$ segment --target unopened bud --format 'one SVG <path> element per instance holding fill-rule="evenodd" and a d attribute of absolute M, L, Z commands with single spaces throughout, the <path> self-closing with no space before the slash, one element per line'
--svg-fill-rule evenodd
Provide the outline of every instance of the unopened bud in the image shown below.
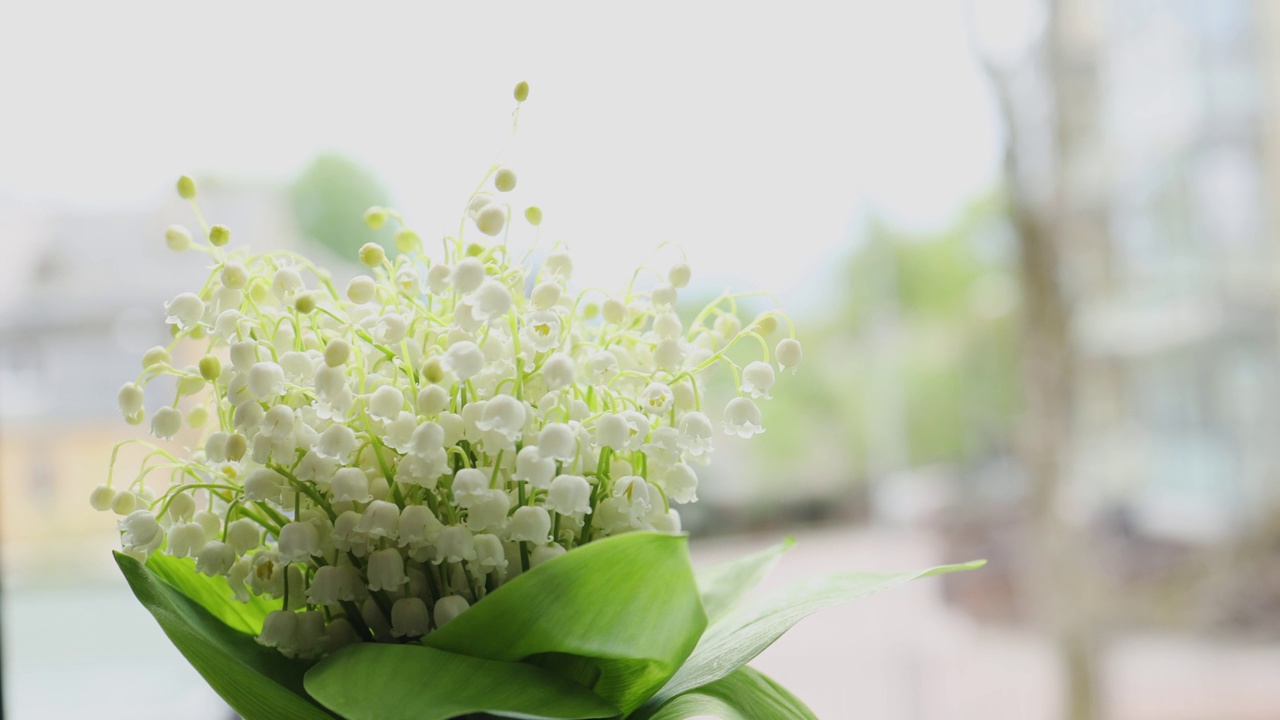
<path fill-rule="evenodd" d="M 210 355 L 206 355 L 199 361 L 198 366 L 201 377 L 210 382 L 214 381 L 221 375 L 221 362 L 216 356 Z"/>
<path fill-rule="evenodd" d="M 176 185 L 178 193 L 181 198 L 189 200 L 195 198 L 197 194 L 195 181 L 189 176 L 183 175 L 178 180 Z"/>
<path fill-rule="evenodd" d="M 364 212 L 363 218 L 366 225 L 370 228 L 375 230 L 381 227 L 385 223 L 387 216 L 385 209 L 378 206 L 373 206 Z"/>
<path fill-rule="evenodd" d="M 204 406 L 197 406 L 190 411 L 187 416 L 187 423 L 192 428 L 199 428 L 206 424 L 209 418 L 209 412 Z"/>
<path fill-rule="evenodd" d="M 344 365 L 350 357 L 351 351 L 351 346 L 345 339 L 339 338 L 335 338 L 326 345 L 324 351 L 324 359 L 327 366 L 332 367 L 339 367 Z"/>
<path fill-rule="evenodd" d="M 225 446 L 225 454 L 229 461 L 238 461 L 243 458 L 247 450 L 247 442 L 245 436 L 239 433 L 234 433 L 227 438 Z"/>
<path fill-rule="evenodd" d="M 226 227 L 222 225 L 215 225 L 210 228 L 209 235 L 209 240 L 211 244 L 217 247 L 225 246 L 230 240 L 230 230 Z"/>
<path fill-rule="evenodd" d="M 440 383 L 444 378 L 445 372 L 439 358 L 432 357 L 424 364 L 422 372 L 423 377 L 429 382 L 435 384 Z"/>
<path fill-rule="evenodd" d="M 190 248 L 192 244 L 192 238 L 189 232 L 184 227 L 177 225 L 171 225 L 166 229 L 165 234 L 166 243 L 169 248 L 176 252 L 181 252 Z"/>
<path fill-rule="evenodd" d="M 367 243 L 359 249 L 359 259 L 361 263 L 371 268 L 380 266 L 385 260 L 385 251 L 378 243 Z"/>
<path fill-rule="evenodd" d="M 476 217 L 475 222 L 480 231 L 489 236 L 495 236 L 501 233 L 505 225 L 505 214 L 502 207 L 496 204 L 491 203 L 480 210 Z"/>
<path fill-rule="evenodd" d="M 158 365 L 166 364 L 170 362 L 170 355 L 164 347 L 159 346 L 155 346 L 146 351 L 142 358 L 142 365 L 144 369 L 148 369 Z"/>
<path fill-rule="evenodd" d="M 305 292 L 298 295 L 294 304 L 297 311 L 301 314 L 308 314 L 315 310 L 317 304 L 316 299 L 314 294 L 309 292 Z"/>
<path fill-rule="evenodd" d="M 231 262 L 224 265 L 220 275 L 220 280 L 225 287 L 233 289 L 243 289 L 247 283 L 249 276 L 248 272 L 244 266 L 239 263 Z"/>
<path fill-rule="evenodd" d="M 497 171 L 494 180 L 494 184 L 496 189 L 501 192 L 509 192 L 515 188 L 516 184 L 516 174 L 509 168 L 502 168 Z"/>
<path fill-rule="evenodd" d="M 421 240 L 417 233 L 407 229 L 401 229 L 396 232 L 394 239 L 395 245 L 398 251 L 406 254 L 421 250 Z"/>
<path fill-rule="evenodd" d="M 533 226 L 537 226 L 541 224 L 543 217 L 542 210 L 537 206 L 530 206 L 525 210 L 524 215 L 528 223 Z"/>
<path fill-rule="evenodd" d="M 514 97 L 519 104 L 527 100 L 529 90 L 529 86 L 527 82 L 521 81 L 516 86 L 514 90 Z"/>

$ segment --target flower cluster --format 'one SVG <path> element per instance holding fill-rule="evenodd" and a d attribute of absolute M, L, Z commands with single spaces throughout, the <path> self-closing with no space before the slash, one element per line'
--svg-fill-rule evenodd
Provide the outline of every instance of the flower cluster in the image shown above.
<path fill-rule="evenodd" d="M 283 601 L 268 617 L 258 641 L 291 656 L 314 657 L 360 639 L 393 641 L 423 635 L 451 620 L 505 581 L 582 543 L 633 530 L 681 531 L 676 505 L 696 500 L 697 467 L 712 451 L 715 425 L 704 409 L 703 385 L 709 372 L 727 365 L 740 389 L 719 418 L 725 432 L 746 437 L 763 432 L 757 399 L 769 397 L 777 369 L 793 369 L 801 360 L 800 344 L 790 336 L 771 349 L 766 337 L 791 324 L 774 310 L 743 326 L 731 294 L 706 306 L 686 328 L 676 310 L 680 290 L 690 282 L 690 267 L 677 262 L 651 291 L 629 287 L 613 297 L 594 290 L 572 293 L 573 258 L 558 246 L 536 265 L 509 248 L 513 208 L 502 198 L 517 182 L 510 168 L 494 167 L 468 205 L 461 229 L 433 257 L 393 209 L 373 208 L 364 217 L 371 227 L 397 222 L 395 258 L 371 243 L 358 254 L 368 271 L 339 288 L 329 274 L 298 255 L 226 249 L 231 234 L 224 226 L 205 227 L 206 244 L 176 225 L 165 233 L 170 248 L 203 252 L 213 263 L 207 282 L 196 292 L 179 294 L 164 306 L 175 340 L 144 353 L 140 377 L 119 389 L 119 408 L 130 424 L 148 421 L 143 395 L 150 382 L 167 375 L 177 383 L 172 403 L 150 413 L 149 428 L 159 440 L 172 440 L 186 425 L 207 428 L 202 443 L 181 455 L 154 445 L 133 482 L 100 485 L 90 496 L 94 508 L 119 514 L 123 550 L 142 560 L 155 551 L 194 559 L 199 573 L 227 578 L 238 600 L 261 596 Z M 759 347 L 761 359 L 739 368 L 727 351 L 742 343 Z M 154 473 L 168 473 L 169 485 L 157 494 L 145 481 Z M 541 210 L 530 206 L 522 214 L 534 233 L 541 226 Z M 184 176 L 177 190 L 195 205 L 196 185 Z M 196 362 L 180 368 L 180 349 Z"/>

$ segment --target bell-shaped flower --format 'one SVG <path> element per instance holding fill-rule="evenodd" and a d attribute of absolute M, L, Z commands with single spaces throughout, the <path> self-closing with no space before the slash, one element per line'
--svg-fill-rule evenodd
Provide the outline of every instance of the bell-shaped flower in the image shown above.
<path fill-rule="evenodd" d="M 434 422 L 427 421 L 416 426 L 411 437 L 407 452 L 423 457 L 429 457 L 441 451 L 444 447 L 445 434 L 442 426 Z"/>
<path fill-rule="evenodd" d="M 657 512 L 649 517 L 649 523 L 655 531 L 668 534 L 679 534 L 681 531 L 681 519 L 678 512 L 675 508 L 671 508 L 661 513 L 661 506 L 656 507 Z"/>
<path fill-rule="evenodd" d="M 424 487 L 428 489 L 435 489 L 438 483 L 438 479 L 449 470 L 446 452 L 440 447 L 432 454 L 426 456 L 410 454 L 402 458 L 397 466 L 395 475 L 397 482 Z"/>
<path fill-rule="evenodd" d="M 569 425 L 561 423 L 549 423 L 543 427 L 538 437 L 537 449 L 541 457 L 563 462 L 571 462 L 577 455 L 577 438 Z"/>
<path fill-rule="evenodd" d="M 396 600 L 392 607 L 391 614 L 391 633 L 393 637 L 420 637 L 430 631 L 430 620 L 428 610 L 424 601 L 417 597 L 405 597 Z"/>
<path fill-rule="evenodd" d="M 230 545 L 216 540 L 206 543 L 196 554 L 196 568 L 198 572 L 210 576 L 226 575 L 235 562 L 236 554 Z"/>
<path fill-rule="evenodd" d="M 742 375 L 741 391 L 755 398 L 770 398 L 770 392 L 775 382 L 775 374 L 772 365 L 759 361 L 753 361 L 744 368 Z"/>
<path fill-rule="evenodd" d="M 439 385 L 432 384 L 422 388 L 417 397 L 417 407 L 419 414 L 427 416 L 434 416 L 448 409 L 451 397 L 446 389 Z"/>
<path fill-rule="evenodd" d="M 550 538 L 551 518 L 546 508 L 539 506 L 521 506 L 512 514 L 508 523 L 509 536 L 512 541 L 545 544 Z"/>
<path fill-rule="evenodd" d="M 452 485 L 452 492 L 457 506 L 464 509 L 468 508 L 486 496 L 489 489 L 489 476 L 481 470 L 473 468 L 463 468 L 456 473 Z"/>
<path fill-rule="evenodd" d="M 433 295 L 439 297 L 443 297 L 449 294 L 451 290 L 450 280 L 452 272 L 452 268 L 448 265 L 443 263 L 439 263 L 431 266 L 428 270 L 426 276 L 427 289 Z"/>
<path fill-rule="evenodd" d="M 336 471 L 330 483 L 333 502 L 356 502 L 365 503 L 373 499 L 370 491 L 368 477 L 362 469 L 353 467 L 345 467 Z"/>
<path fill-rule="evenodd" d="M 468 341 L 460 341 L 450 345 L 443 357 L 441 362 L 443 367 L 454 374 L 460 380 L 467 380 L 479 374 L 484 368 L 485 357 L 483 353 L 475 343 Z"/>
<path fill-rule="evenodd" d="M 401 411 L 397 418 L 385 424 L 382 436 L 384 444 L 401 453 L 409 452 L 412 436 L 417 426 L 416 417 L 407 411 Z"/>
<path fill-rule="evenodd" d="M 227 527 L 226 539 L 227 543 L 234 551 L 238 555 L 242 556 L 259 547 L 262 540 L 262 530 L 257 523 L 247 518 L 240 518 L 229 523 Z"/>
<path fill-rule="evenodd" d="M 490 278 L 482 282 L 469 299 L 472 309 L 473 316 L 482 321 L 491 324 L 495 324 L 511 309 L 513 300 L 511 293 L 503 283 L 496 279 Z"/>
<path fill-rule="evenodd" d="M 163 407 L 158 410 L 152 418 L 151 429 L 152 434 L 161 439 L 171 439 L 181 430 L 183 419 L 182 413 L 173 407 Z"/>
<path fill-rule="evenodd" d="M 661 339 L 653 351 L 653 359 L 658 368 L 671 372 L 676 372 L 684 366 L 687 353 L 684 345 L 678 339 Z"/>
<path fill-rule="evenodd" d="M 734 397 L 726 406 L 723 424 L 727 434 L 736 435 L 743 438 L 749 438 L 764 431 L 761 422 L 761 414 L 759 409 L 753 401 L 744 397 Z"/>
<path fill-rule="evenodd" d="M 563 474 L 556 477 L 551 483 L 544 506 L 547 510 L 574 517 L 581 517 L 592 512 L 590 503 L 591 493 L 591 486 L 585 477 L 574 475 Z"/>
<path fill-rule="evenodd" d="M 484 433 L 487 445 L 491 445 L 490 450 L 513 448 L 516 440 L 521 436 L 527 415 L 525 406 L 522 402 L 509 395 L 498 395 L 486 402 L 480 419 L 475 421 L 475 426 Z M 497 438 L 498 442 L 488 442 Z"/>
<path fill-rule="evenodd" d="M 343 424 L 335 423 L 326 428 L 320 435 L 315 451 L 320 457 L 335 460 L 339 463 L 346 463 L 352 453 L 358 446 L 358 441 L 354 432 L 351 428 Z"/>
<path fill-rule="evenodd" d="M 374 551 L 369 555 L 367 569 L 368 587 L 370 591 L 384 590 L 389 591 L 400 589 L 407 580 L 404 567 L 404 560 L 399 550 L 391 548 Z"/>
<path fill-rule="evenodd" d="M 595 441 L 598 446 L 612 448 L 615 452 L 626 450 L 630 441 L 632 429 L 623 415 L 619 414 L 604 414 L 595 421 Z"/>
<path fill-rule="evenodd" d="M 536 547 L 530 554 L 530 567 L 536 567 L 546 562 L 562 555 L 566 552 L 565 548 L 555 543 Z"/>
<path fill-rule="evenodd" d="M 488 534 L 478 534 L 473 537 L 476 553 L 476 557 L 470 564 L 473 573 L 483 575 L 496 570 L 500 576 L 504 575 L 508 564 L 503 543 L 496 535 Z"/>
<path fill-rule="evenodd" d="M 671 408 L 674 398 L 671 388 L 664 383 L 652 382 L 641 392 L 640 403 L 645 412 L 656 415 L 663 415 Z"/>
<path fill-rule="evenodd" d="M 360 522 L 357 527 L 358 531 L 372 538 L 386 537 L 394 540 L 397 536 L 401 509 L 393 503 L 380 500 L 373 500 L 364 511 Z"/>
<path fill-rule="evenodd" d="M 619 374 L 619 364 L 616 356 L 608 350 L 600 350 L 592 355 L 588 360 L 586 366 L 588 377 L 592 384 L 598 386 L 606 385 Z"/>
<path fill-rule="evenodd" d="M 442 627 L 456 618 L 469 608 L 469 604 L 465 597 L 455 595 L 451 595 L 440 598 L 436 603 L 433 612 L 436 628 Z"/>
<path fill-rule="evenodd" d="M 313 604 L 338 606 L 343 602 L 352 602 L 362 600 L 367 591 L 358 570 L 349 565 L 324 565 L 317 569 L 307 591 L 307 599 Z"/>
<path fill-rule="evenodd" d="M 248 390 L 255 400 L 266 401 L 280 395 L 284 389 L 285 378 L 283 368 L 275 362 L 266 361 L 255 363 L 248 371 Z"/>
<path fill-rule="evenodd" d="M 119 522 L 119 527 L 122 532 L 122 545 L 127 549 L 141 549 L 149 552 L 159 545 L 164 540 L 164 534 L 156 517 L 148 510 L 143 509 L 131 512 Z"/>
<path fill-rule="evenodd" d="M 512 477 L 519 481 L 526 482 L 536 488 L 546 488 L 555 474 L 555 461 L 551 458 L 543 457 L 538 447 L 532 445 L 522 448 L 516 457 L 516 467 Z"/>
<path fill-rule="evenodd" d="M 166 314 L 166 323 L 176 325 L 181 331 L 191 328 L 203 318 L 205 310 L 204 302 L 196 295 L 192 293 L 181 293 L 164 306 Z"/>
<path fill-rule="evenodd" d="M 291 611 L 283 610 L 275 610 L 268 613 L 263 620 L 263 628 L 257 639 L 258 643 L 265 646 L 286 649 L 292 649 L 296 640 L 298 628 L 298 614 Z"/>
<path fill-rule="evenodd" d="M 369 539 L 358 530 L 363 514 L 353 510 L 348 510 L 341 513 L 334 522 L 332 537 L 333 543 L 338 550 L 345 552 L 365 548 Z"/>
<path fill-rule="evenodd" d="M 144 409 L 144 391 L 139 386 L 131 382 L 127 382 L 119 390 L 117 398 L 118 406 L 123 416 L 127 418 L 138 416 Z"/>
<path fill-rule="evenodd" d="M 338 467 L 336 459 L 322 457 L 314 449 L 305 453 L 294 470 L 295 477 L 302 482 L 308 482 L 323 486 L 329 484 Z"/>
<path fill-rule="evenodd" d="M 467 257 L 457 263 L 453 269 L 450 278 L 450 282 L 456 292 L 466 295 L 478 289 L 486 279 L 486 275 L 483 263 L 474 257 Z"/>
<path fill-rule="evenodd" d="M 680 436 L 678 441 L 681 448 L 692 456 L 700 456 L 712 452 L 713 427 L 709 418 L 701 412 L 693 411 L 686 413 L 681 419 L 679 425 Z"/>
<path fill-rule="evenodd" d="M 401 390 L 391 385 L 382 385 L 375 390 L 369 398 L 368 405 L 370 413 L 375 418 L 387 421 L 397 418 L 404 407 L 404 396 Z"/>
<path fill-rule="evenodd" d="M 560 345 L 561 325 L 561 319 L 557 313 L 550 311 L 537 311 L 530 314 L 526 320 L 523 335 L 525 342 L 537 352 L 547 352 Z"/>
<path fill-rule="evenodd" d="M 615 482 L 613 487 L 612 496 L 619 504 L 621 510 L 627 514 L 633 527 L 640 527 L 649 514 L 652 508 L 649 484 L 641 477 L 632 475 L 618 478 Z"/>
<path fill-rule="evenodd" d="M 473 533 L 465 526 L 450 526 L 445 528 L 440 532 L 436 541 L 436 555 L 434 562 L 438 564 L 442 562 L 455 562 L 470 561 L 476 559 L 476 553 Z"/>
<path fill-rule="evenodd" d="M 420 547 L 435 543 L 444 529 L 443 525 L 427 505 L 407 505 L 400 515 L 398 526 L 399 542 L 401 546 Z"/>
<path fill-rule="evenodd" d="M 279 499 L 286 481 L 284 477 L 277 472 L 268 468 L 259 468 L 251 473 L 244 481 L 244 497 L 251 502 L 264 501 L 274 501 Z"/>
<path fill-rule="evenodd" d="M 566 352 L 555 352 L 542 365 L 542 377 L 550 391 L 557 391 L 572 386 L 575 380 L 576 367 L 574 361 Z"/>
<path fill-rule="evenodd" d="M 282 527 L 278 539 L 278 548 L 282 562 L 288 563 L 309 561 L 314 555 L 319 555 L 321 551 L 319 533 L 315 525 L 309 522 L 289 522 Z"/>
<path fill-rule="evenodd" d="M 196 556 L 204 546 L 207 540 L 204 528 L 198 523 L 191 522 L 176 524 L 169 529 L 168 553 L 177 557 Z"/>
<path fill-rule="evenodd" d="M 662 486 L 671 502 L 685 503 L 693 502 L 697 500 L 696 492 L 698 479 L 693 468 L 682 462 L 671 465 L 661 477 Z"/>
<path fill-rule="evenodd" d="M 801 344 L 796 340 L 792 338 L 787 338 L 779 342 L 775 349 L 775 353 L 780 369 L 785 370 L 791 369 L 794 372 L 802 360 L 803 356 Z"/>
<path fill-rule="evenodd" d="M 471 502 L 466 522 L 469 529 L 476 531 L 491 530 L 500 530 L 506 526 L 510 507 L 510 498 L 501 490 L 494 489 L 485 491 L 482 497 Z"/>

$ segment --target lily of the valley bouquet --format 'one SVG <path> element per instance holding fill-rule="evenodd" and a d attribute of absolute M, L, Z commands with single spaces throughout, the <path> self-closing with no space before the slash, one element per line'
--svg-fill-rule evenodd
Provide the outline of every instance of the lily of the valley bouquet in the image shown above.
<path fill-rule="evenodd" d="M 125 480 L 118 468 L 91 496 L 93 507 L 118 514 L 123 550 L 115 558 L 133 590 L 192 666 L 246 720 L 345 718 L 352 720 L 440 720 L 463 716 L 529 718 L 811 718 L 802 702 L 746 664 L 805 614 L 954 566 L 909 574 L 834 573 L 744 601 L 784 547 L 695 572 L 690 566 L 678 506 L 695 501 L 699 471 L 712 452 L 717 431 L 747 437 L 764 431 L 758 402 L 769 397 L 779 373 L 794 371 L 803 355 L 789 319 L 774 310 L 743 323 L 733 294 L 717 298 L 686 324 L 675 310 L 692 271 L 678 261 L 647 286 L 641 270 L 621 292 L 570 291 L 574 264 L 565 247 L 553 247 L 537 264 L 517 251 L 512 236 L 538 235 L 542 210 L 510 206 L 515 172 L 495 165 L 470 201 L 457 234 L 428 249 L 393 209 L 373 208 L 364 217 L 371 227 L 397 223 L 394 258 L 372 243 L 358 253 L 367 271 L 339 288 L 328 272 L 293 253 L 257 254 L 229 246 L 230 230 L 200 220 L 203 240 L 176 226 L 166 231 L 170 248 L 205 254 L 212 269 L 205 284 L 164 304 L 174 343 L 144 353 L 142 374 L 119 390 L 119 406 L 128 423 L 147 423 L 158 441 L 171 440 L 185 425 L 208 428 L 201 444 L 181 451 L 151 444 L 138 473 Z M 731 374 L 738 396 L 709 408 L 705 378 L 716 369 Z M 144 398 L 150 382 L 172 377 L 173 400 L 146 416 Z M 177 190 L 195 206 L 196 184 L 184 176 Z M 740 345 L 755 349 L 759 358 L 739 367 Z M 180 346 L 195 363 L 179 367 Z"/>

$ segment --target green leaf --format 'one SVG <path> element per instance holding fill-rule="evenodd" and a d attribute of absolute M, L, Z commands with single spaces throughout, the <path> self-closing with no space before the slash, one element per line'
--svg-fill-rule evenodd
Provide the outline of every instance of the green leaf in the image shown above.
<path fill-rule="evenodd" d="M 708 629 L 687 661 L 676 674 L 646 705 L 651 706 L 725 677 L 754 658 L 800 620 L 817 611 L 868 596 L 918 578 L 981 567 L 985 560 L 963 564 L 943 566 L 913 573 L 838 573 L 812 577 L 779 589 L 751 601 L 731 612 Z"/>
<path fill-rule="evenodd" d="M 195 601 L 187 597 L 136 560 L 120 553 L 115 553 L 115 559 L 138 600 L 150 611 L 174 645 L 222 698 L 246 720 L 333 720 L 331 715 L 308 699 L 303 688 L 303 676 L 310 664 L 300 661 L 287 659 L 276 651 L 258 645 L 250 635 L 232 629 Z"/>
<path fill-rule="evenodd" d="M 643 711 L 633 716 L 631 720 L 684 720 L 688 718 L 709 716 L 729 720 L 818 720 L 812 711 L 797 698 L 768 677 L 749 667 L 742 667 L 722 679 L 672 698 L 651 712 Z"/>
<path fill-rule="evenodd" d="M 750 590 L 757 586 L 776 564 L 782 553 L 789 549 L 795 542 L 791 537 L 783 542 L 747 556 L 696 570 L 696 576 L 703 605 L 710 623 L 714 623 L 735 607 Z"/>
<path fill-rule="evenodd" d="M 243 603 L 233 599 L 233 592 L 225 577 L 212 577 L 196 572 L 194 560 L 153 553 L 146 562 L 147 569 L 208 611 L 231 628 L 255 636 L 261 632 L 263 621 L 267 614 L 282 607 L 282 600 L 269 600 L 253 594 L 249 603 Z"/>
<path fill-rule="evenodd" d="M 513 579 L 442 628 L 424 638 L 425 645 L 455 653 L 511 662 L 528 658 L 587 685 L 627 714 L 668 681 L 690 654 L 707 624 L 688 557 L 686 537 L 654 533 L 630 533 L 586 544 Z"/>
<path fill-rule="evenodd" d="M 588 689 L 544 669 L 527 664 L 496 661 L 452 653 L 422 646 L 363 643 L 351 646 L 321 661 L 305 675 L 305 689 L 324 705 L 348 720 L 445 720 L 467 714 L 483 712 L 506 717 L 539 720 L 572 720 L 616 717 L 620 710 Z"/>

